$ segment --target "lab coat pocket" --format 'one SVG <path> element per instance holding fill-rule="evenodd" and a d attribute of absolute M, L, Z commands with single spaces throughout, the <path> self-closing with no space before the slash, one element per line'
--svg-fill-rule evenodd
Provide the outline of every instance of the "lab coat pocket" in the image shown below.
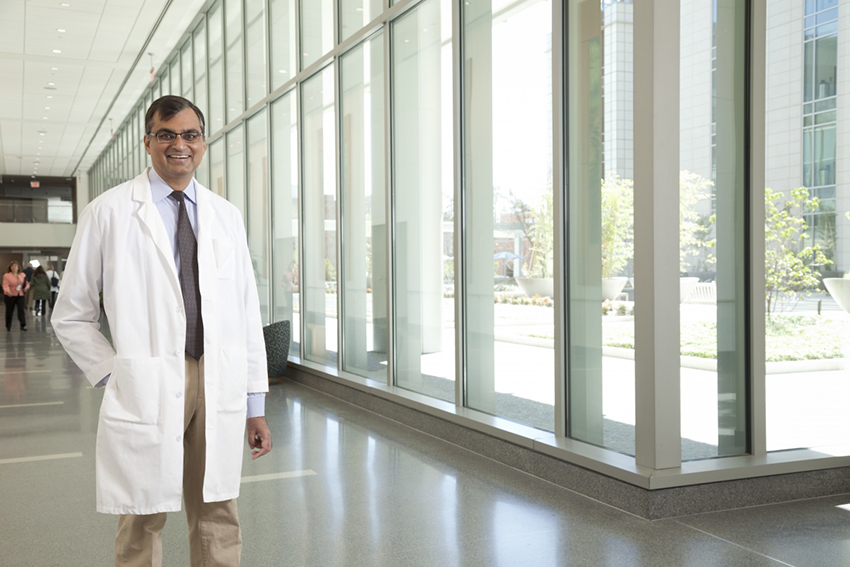
<path fill-rule="evenodd" d="M 101 407 L 101 415 L 104 419 L 142 424 L 154 425 L 158 423 L 160 411 L 160 395 L 162 376 L 162 364 L 160 358 L 137 358 L 129 359 L 116 357 L 113 371 L 107 383 Z"/>
<path fill-rule="evenodd" d="M 247 404 L 247 356 L 246 351 L 221 351 L 220 357 L 218 399 L 217 410 L 223 412 L 246 412 Z"/>
<path fill-rule="evenodd" d="M 217 274 L 219 279 L 233 279 L 235 274 L 235 262 L 234 245 L 231 241 L 222 239 L 213 239 L 213 244 L 216 262 Z"/>

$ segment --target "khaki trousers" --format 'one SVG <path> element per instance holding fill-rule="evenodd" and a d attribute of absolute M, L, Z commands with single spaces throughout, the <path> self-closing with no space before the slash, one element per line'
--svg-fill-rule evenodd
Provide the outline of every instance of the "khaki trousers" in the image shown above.
<path fill-rule="evenodd" d="M 235 499 L 221 502 L 203 503 L 203 483 L 205 467 L 205 419 L 203 357 L 197 361 L 186 355 L 186 366 L 184 430 L 184 473 L 183 484 L 184 500 L 189 528 L 191 567 L 239 567 L 242 541 Z M 166 521 L 166 513 L 148 515 L 120 515 L 115 543 L 115 567 L 163 567 L 161 533 Z"/>

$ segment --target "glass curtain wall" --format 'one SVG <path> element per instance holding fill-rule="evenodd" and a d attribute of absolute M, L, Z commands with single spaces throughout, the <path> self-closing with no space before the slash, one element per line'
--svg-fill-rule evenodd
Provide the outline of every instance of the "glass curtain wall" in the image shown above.
<path fill-rule="evenodd" d="M 296 27 L 295 0 L 269 0 L 270 27 L 271 31 L 269 38 L 270 50 L 270 57 L 271 89 L 275 90 L 297 74 L 296 59 Z"/>
<path fill-rule="evenodd" d="M 337 206 L 335 165 L 336 161 L 335 137 L 334 74 L 333 67 L 328 67 L 303 83 L 301 96 L 302 128 L 302 147 L 303 243 L 304 249 L 303 266 L 304 284 L 305 336 L 302 357 L 326 366 L 337 367 L 337 258 L 336 211 Z"/>
<path fill-rule="evenodd" d="M 250 118 L 247 123 L 247 208 L 248 212 L 246 220 L 248 243 L 255 279 L 257 284 L 263 325 L 269 324 L 270 320 L 270 229 L 268 173 L 269 169 L 267 137 L 267 118 L 266 111 L 262 110 Z"/>
<path fill-rule="evenodd" d="M 207 21 L 208 25 L 209 55 L 209 107 L 206 114 L 208 135 L 210 136 L 222 129 L 225 123 L 224 100 L 224 63 L 222 33 L 222 15 L 221 2 L 216 2 L 208 13 Z"/>
<path fill-rule="evenodd" d="M 226 198 L 225 189 L 225 138 L 222 137 L 207 146 L 209 149 L 207 157 L 210 168 L 210 184 L 208 188 L 219 196 Z"/>
<path fill-rule="evenodd" d="M 568 21 L 569 160 L 568 225 L 568 265 L 569 329 L 568 436 L 632 455 L 635 449 L 634 281 L 633 112 L 633 4 L 621 2 L 603 2 L 601 10 L 599 0 L 583 0 L 569 4 Z"/>
<path fill-rule="evenodd" d="M 224 0 L 225 10 L 225 40 L 226 80 L 225 84 L 226 94 L 226 121 L 230 122 L 240 115 L 244 110 L 244 90 L 245 78 L 243 70 L 243 63 L 242 0 Z"/>
<path fill-rule="evenodd" d="M 273 215 L 272 224 L 274 238 L 272 247 L 273 261 L 273 321 L 290 320 L 291 330 L 290 354 L 300 358 L 300 302 L 299 204 L 298 178 L 299 174 L 298 159 L 298 118 L 295 92 L 291 91 L 271 104 L 272 122 L 272 146 L 273 166 L 271 170 Z"/>
<path fill-rule="evenodd" d="M 249 109 L 260 101 L 266 94 L 266 74 L 265 21 L 264 15 L 265 7 L 265 0 L 245 0 L 246 36 L 246 53 L 247 101 L 246 108 Z"/>
<path fill-rule="evenodd" d="M 194 99 L 193 86 L 194 86 L 192 69 L 193 65 L 192 42 L 190 38 L 184 44 L 181 50 L 180 59 L 180 83 L 181 87 L 179 92 L 173 84 L 173 91 L 178 92 L 185 98 L 192 100 Z"/>
<path fill-rule="evenodd" d="M 334 46 L 333 0 L 300 0 L 301 28 L 301 53 L 300 57 L 302 69 L 308 67 Z"/>
<path fill-rule="evenodd" d="M 193 44 L 194 64 L 193 68 L 194 88 L 194 96 L 193 101 L 204 113 L 208 112 L 207 83 L 206 67 L 207 63 L 206 34 L 206 30 L 202 22 L 196 29 L 193 35 Z"/>
<path fill-rule="evenodd" d="M 454 215 L 452 108 L 452 71 L 451 2 L 447 0 L 427 0 L 392 23 L 393 115 L 392 148 L 394 159 L 393 181 L 394 197 L 394 334 L 396 358 L 395 380 L 398 386 L 451 402 L 456 399 L 455 388 Z"/>
<path fill-rule="evenodd" d="M 845 410 L 850 396 L 846 359 L 850 358 L 850 252 L 850 192 L 843 183 L 850 171 L 850 160 L 843 155 L 836 140 L 846 139 L 850 125 L 842 113 L 844 65 L 849 61 L 840 45 L 848 33 L 846 5 L 835 0 L 810 0 L 792 3 L 768 0 L 766 124 L 765 216 L 766 404 L 766 442 L 768 451 L 818 447 L 831 453 L 846 442 L 845 432 L 850 428 L 850 414 Z"/>
<path fill-rule="evenodd" d="M 383 9 L 384 0 L 340 0 L 340 4 L 339 8 L 340 18 L 341 35 L 340 40 L 343 41 L 361 29 L 381 13 Z"/>
<path fill-rule="evenodd" d="M 388 286 L 386 254 L 387 247 L 386 194 L 384 146 L 384 59 L 383 36 L 379 33 L 340 59 L 341 98 L 340 102 L 341 202 L 344 213 L 341 222 L 343 233 L 341 240 L 343 305 L 343 369 L 358 375 L 385 381 L 387 377 L 388 319 Z"/>
<path fill-rule="evenodd" d="M 746 397 L 745 289 L 744 285 L 745 215 L 744 122 L 746 52 L 745 47 L 746 4 L 735 0 L 688 0 L 681 11 L 680 42 L 680 174 L 679 178 L 680 300 L 680 320 L 682 455 L 684 460 L 742 454 L 748 451 Z"/>
<path fill-rule="evenodd" d="M 465 281 L 467 406 L 550 431 L 554 430 L 555 363 L 554 352 L 554 238 L 552 156 L 552 8 L 550 0 L 495 0 L 466 4 L 463 8 L 463 99 L 464 133 Z"/>
<path fill-rule="evenodd" d="M 237 207 L 242 215 L 243 221 L 246 220 L 245 209 L 246 203 L 245 194 L 243 149 L 243 126 L 241 125 L 227 133 L 226 138 L 226 152 L 227 156 L 226 177 L 227 182 L 224 188 L 227 199 Z"/>

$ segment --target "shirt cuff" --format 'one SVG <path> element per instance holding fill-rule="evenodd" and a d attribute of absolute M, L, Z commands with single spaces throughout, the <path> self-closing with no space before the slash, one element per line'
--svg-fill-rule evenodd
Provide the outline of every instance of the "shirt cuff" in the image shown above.
<path fill-rule="evenodd" d="M 247 393 L 247 418 L 262 417 L 265 415 L 265 392 L 259 392 L 255 393 Z"/>

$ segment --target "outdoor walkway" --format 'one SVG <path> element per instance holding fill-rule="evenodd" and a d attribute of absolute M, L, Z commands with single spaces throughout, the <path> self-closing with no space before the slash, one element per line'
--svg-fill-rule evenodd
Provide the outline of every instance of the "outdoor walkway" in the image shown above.
<path fill-rule="evenodd" d="M 302 386 L 287 382 L 272 388 L 266 405 L 275 446 L 271 454 L 253 463 L 246 455 L 240 508 L 244 541 L 243 566 L 381 567 L 718 566 L 850 566 L 850 495 L 650 522 L 576 494 Z M 35 319 L 28 333 L 7 332 L 0 350 L 0 503 L 0 564 L 4 567 L 93 567 L 110 565 L 116 518 L 94 513 L 94 448 L 97 417 L 102 391 L 91 389 L 59 345 L 45 320 Z M 164 532 L 165 566 L 188 566 L 185 518 L 172 513 Z"/>

